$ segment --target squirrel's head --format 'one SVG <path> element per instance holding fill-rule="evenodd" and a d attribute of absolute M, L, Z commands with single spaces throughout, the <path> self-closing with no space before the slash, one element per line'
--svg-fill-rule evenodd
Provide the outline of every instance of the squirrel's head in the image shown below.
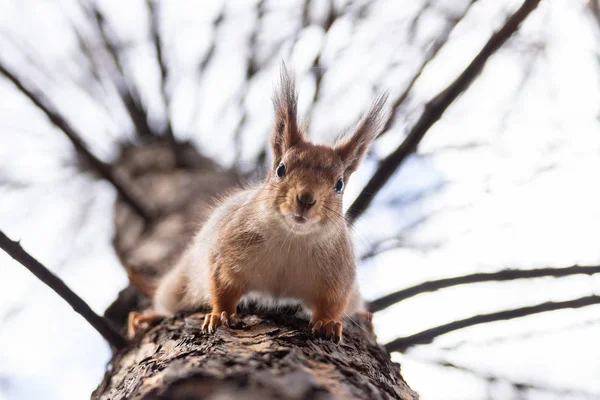
<path fill-rule="evenodd" d="M 271 146 L 273 154 L 273 165 L 267 177 L 266 185 L 273 203 L 285 226 L 295 233 L 306 234 L 314 232 L 325 227 L 340 227 L 345 224 L 342 207 L 342 198 L 345 187 L 350 177 L 363 160 L 373 140 L 380 131 L 385 120 L 384 106 L 388 94 L 379 96 L 353 130 L 348 134 L 341 137 L 333 147 L 313 144 L 307 140 L 297 121 L 297 95 L 293 78 L 283 65 L 281 71 L 280 84 L 274 95 L 275 118 L 271 140 Z"/>

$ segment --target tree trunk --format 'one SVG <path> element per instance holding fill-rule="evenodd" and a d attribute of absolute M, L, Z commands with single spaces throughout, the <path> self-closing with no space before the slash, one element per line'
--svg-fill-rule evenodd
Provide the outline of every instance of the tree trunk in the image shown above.
<path fill-rule="evenodd" d="M 237 330 L 221 327 L 212 335 L 201 333 L 204 313 L 166 319 L 146 333 L 132 345 L 115 355 L 102 383 L 92 395 L 92 399 L 325 399 L 415 399 L 419 397 L 407 385 L 400 374 L 400 365 L 391 362 L 385 350 L 376 344 L 374 335 L 367 332 L 368 321 L 360 321 L 361 325 L 349 320 L 344 321 L 345 327 L 343 342 L 338 345 L 324 339 L 314 338 L 309 331 L 307 321 L 292 314 L 261 315 L 249 314 L 243 318 L 244 328 Z"/>
<path fill-rule="evenodd" d="M 297 310 L 289 309 L 268 313 L 246 308 L 241 310 L 245 327 L 238 330 L 220 327 L 214 335 L 203 334 L 201 330 L 204 314 L 179 315 L 164 320 L 136 339 L 126 348 L 114 354 L 102 383 L 92 395 L 92 399 L 310 399 L 414 399 L 418 397 L 402 379 L 399 365 L 391 362 L 388 354 L 376 342 L 368 321 L 357 318 L 344 320 L 344 341 L 339 345 L 312 336 L 306 319 L 298 318 Z M 142 273 L 161 275 L 181 250 L 181 244 L 189 234 L 198 228 L 197 222 L 210 199 L 235 185 L 236 174 L 222 170 L 189 148 L 186 167 L 178 166 L 166 144 L 156 143 L 125 149 L 115 168 L 120 177 L 155 209 L 162 217 L 149 226 L 122 201 L 116 204 L 114 247 L 123 265 Z M 129 312 L 146 308 L 148 303 L 131 284 L 106 311 L 106 317 L 123 330 Z M 189 230 L 189 221 L 195 222 Z"/>

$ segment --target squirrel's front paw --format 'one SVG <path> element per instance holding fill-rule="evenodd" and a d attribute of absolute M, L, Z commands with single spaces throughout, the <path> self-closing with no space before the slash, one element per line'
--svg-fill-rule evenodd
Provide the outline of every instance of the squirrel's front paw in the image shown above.
<path fill-rule="evenodd" d="M 202 331 L 210 334 L 214 333 L 218 326 L 223 325 L 228 327 L 235 328 L 241 326 L 241 320 L 235 312 L 229 316 L 227 312 L 223 311 L 222 313 L 211 313 L 206 315 L 202 328 Z"/>
<path fill-rule="evenodd" d="M 128 319 L 127 330 L 127 335 L 128 339 L 132 339 L 139 334 L 149 329 L 151 325 L 155 323 L 164 317 L 163 315 L 155 311 L 148 311 L 142 314 L 138 312 L 133 311 L 129 313 Z"/>
<path fill-rule="evenodd" d="M 310 325 L 313 335 L 318 337 L 322 337 L 328 340 L 331 340 L 336 343 L 340 343 L 342 336 L 342 324 L 340 321 L 328 320 L 318 320 L 314 322 L 311 320 Z"/>

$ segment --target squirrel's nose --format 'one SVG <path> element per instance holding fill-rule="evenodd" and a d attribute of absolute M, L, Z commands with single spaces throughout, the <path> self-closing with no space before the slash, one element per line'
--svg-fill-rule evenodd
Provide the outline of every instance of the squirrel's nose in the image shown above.
<path fill-rule="evenodd" d="M 307 192 L 300 193 L 302 194 L 297 195 L 297 200 L 300 206 L 305 210 L 308 210 L 317 202 L 312 194 Z"/>

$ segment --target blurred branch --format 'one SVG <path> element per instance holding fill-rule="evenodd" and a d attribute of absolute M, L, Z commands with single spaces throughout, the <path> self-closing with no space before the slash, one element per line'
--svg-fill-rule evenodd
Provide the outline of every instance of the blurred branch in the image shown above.
<path fill-rule="evenodd" d="M 456 100 L 459 95 L 469 88 L 474 79 L 479 75 L 488 59 L 507 41 L 531 12 L 537 7 L 541 0 L 525 0 L 522 6 L 511 16 L 500 30 L 493 34 L 480 52 L 453 83 L 427 103 L 422 114 L 399 147 L 379 163 L 379 167 L 348 210 L 347 217 L 350 221 L 354 221 L 363 214 L 381 188 L 385 185 L 396 170 L 411 153 L 415 151 L 418 145 L 430 128 L 438 121 L 449 106 Z"/>
<path fill-rule="evenodd" d="M 481 324 L 499 321 L 504 321 L 536 314 L 564 309 L 579 308 L 597 304 L 600 304 L 600 296 L 593 295 L 573 300 L 558 302 L 547 302 L 536 305 L 486 314 L 481 314 L 468 318 L 452 322 L 423 331 L 413 335 L 396 339 L 384 346 L 390 352 L 404 352 L 410 347 L 420 344 L 426 344 L 430 343 L 437 337 L 448 333 L 454 331 Z"/>
<path fill-rule="evenodd" d="M 554 329 L 550 329 L 543 327 L 534 331 L 525 332 L 525 333 L 500 336 L 493 337 L 483 340 L 478 341 L 472 340 L 463 340 L 448 346 L 443 346 L 441 350 L 448 351 L 455 351 L 464 347 L 472 347 L 486 348 L 490 346 L 522 340 L 532 340 L 536 338 L 553 335 L 560 333 L 571 332 L 577 329 L 586 329 L 600 324 L 600 318 L 599 318 L 571 324 L 563 325 Z"/>
<path fill-rule="evenodd" d="M 211 25 L 212 39 L 208 48 L 199 63 L 197 68 L 198 74 L 199 85 L 202 86 L 202 80 L 207 69 L 213 58 L 214 57 L 217 43 L 217 35 L 225 18 L 226 5 L 224 1 L 219 12 Z M 200 111 L 202 107 L 201 95 L 199 92 L 195 97 L 194 104 L 192 107 L 193 110 L 197 110 L 193 113 L 192 120 L 186 125 L 196 125 L 197 120 L 202 116 Z"/>
<path fill-rule="evenodd" d="M 562 396 L 559 398 L 570 398 L 574 397 L 595 398 L 599 397 L 595 394 L 574 389 L 566 388 L 554 387 L 521 381 L 517 381 L 507 378 L 487 373 L 463 366 L 461 366 L 447 360 L 433 360 L 419 357 L 415 357 L 411 355 L 411 357 L 421 362 L 432 364 L 447 368 L 451 368 L 474 376 L 489 383 L 502 382 L 509 384 L 519 391 L 530 390 L 540 391 Z"/>
<path fill-rule="evenodd" d="M 432 5 L 431 0 L 426 0 L 422 7 L 419 10 L 415 16 L 413 17 L 408 29 L 409 38 L 412 43 L 417 35 L 417 30 L 419 23 L 425 14 L 431 9 Z"/>
<path fill-rule="evenodd" d="M 81 138 L 63 117 L 56 111 L 54 111 L 48 99 L 41 93 L 37 93 L 25 86 L 18 77 L 6 68 L 4 64 L 0 63 L 0 73 L 12 82 L 17 88 L 22 93 L 39 109 L 47 116 L 51 123 L 63 132 L 71 142 L 78 154 L 82 155 L 101 176 L 112 184 L 123 199 L 134 211 L 146 220 L 146 222 L 150 222 L 155 218 L 154 213 L 126 188 L 115 175 L 110 166 L 100 160 L 90 152 Z"/>
<path fill-rule="evenodd" d="M 7 254 L 20 263 L 61 297 L 99 333 L 113 346 L 118 349 L 124 348 L 126 344 L 125 339 L 102 317 L 98 315 L 76 294 L 59 278 L 50 271 L 23 249 L 18 242 L 12 241 L 0 230 L 0 246 Z"/>
<path fill-rule="evenodd" d="M 318 100 L 320 96 L 321 85 L 324 74 L 323 68 L 320 64 L 320 58 L 322 54 L 322 49 L 317 55 L 312 64 L 311 69 L 315 78 L 315 92 L 314 92 L 312 104 L 315 104 Z M 335 5 L 333 0 L 329 0 L 329 7 L 327 17 L 323 25 L 323 28 L 325 32 L 325 37 L 329 32 L 330 28 L 339 16 L 335 9 Z"/>
<path fill-rule="evenodd" d="M 214 54 L 216 47 L 216 35 L 219 29 L 219 28 L 225 17 L 225 6 L 223 6 L 220 12 L 215 19 L 212 24 L 213 39 L 209 48 L 202 59 L 200 63 L 198 69 L 201 76 L 204 73 Z"/>
<path fill-rule="evenodd" d="M 158 5 L 155 2 L 155 0 L 146 0 L 148 10 L 150 19 L 150 31 L 155 51 L 160 72 L 160 87 L 165 113 L 166 135 L 176 160 L 180 166 L 182 162 L 182 155 L 177 141 L 172 128 L 170 112 L 170 101 L 167 89 L 168 68 L 163 53 L 163 43 L 160 34 L 160 17 Z"/>
<path fill-rule="evenodd" d="M 249 49 L 246 64 L 245 86 L 239 101 L 240 106 L 242 109 L 242 115 L 238 123 L 234 134 L 235 156 L 236 164 L 240 161 L 242 153 L 242 136 L 243 130 L 247 121 L 247 110 L 244 104 L 247 95 L 251 80 L 259 70 L 258 62 L 256 60 L 258 36 L 262 26 L 262 20 L 264 16 L 265 8 L 265 0 L 260 0 L 256 5 L 256 21 L 249 38 Z M 239 170 L 239 164 L 238 164 L 236 170 Z"/>
<path fill-rule="evenodd" d="M 104 16 L 98 8 L 94 1 L 85 1 L 89 6 L 82 4 L 83 8 L 95 24 L 106 49 L 112 60 L 117 72 L 112 74 L 112 78 L 116 80 L 115 85 L 124 105 L 127 110 L 138 135 L 147 138 L 156 136 L 149 126 L 147 113 L 141 102 L 141 97 L 135 87 L 135 83 L 127 78 L 122 60 L 121 59 L 118 41 L 108 25 Z"/>
<path fill-rule="evenodd" d="M 600 273 L 600 266 L 582 266 L 574 265 L 574 266 L 562 268 L 546 268 L 527 270 L 522 270 L 508 269 L 491 273 L 477 273 L 457 277 L 435 280 L 426 282 L 398 291 L 375 300 L 369 303 L 369 310 L 372 312 L 378 312 L 404 300 L 424 293 L 433 292 L 442 289 L 467 284 L 485 282 L 496 282 L 545 277 L 562 277 L 582 274 L 589 275 Z"/>
<path fill-rule="evenodd" d="M 442 32 L 434 41 L 429 48 L 428 48 L 416 74 L 412 78 L 402 93 L 396 99 L 392 105 L 390 114 L 379 136 L 381 136 L 389 131 L 395 121 L 397 113 L 408 97 L 414 86 L 420 78 L 429 64 L 432 62 L 440 51 L 448 41 L 449 37 L 458 24 L 465 18 L 471 8 L 471 6 L 477 2 L 477 0 L 471 0 L 460 15 L 454 18 L 451 18 Z M 430 5 L 429 1 L 426 6 L 427 7 L 431 6 Z M 421 12 L 425 10 L 424 8 Z"/>
<path fill-rule="evenodd" d="M 95 82 L 102 85 L 102 77 L 100 73 L 100 69 L 96 60 L 94 56 L 94 52 L 84 35 L 77 27 L 73 20 L 70 18 L 66 17 L 77 40 L 79 48 L 87 61 L 89 65 L 89 70 L 92 77 Z"/>
<path fill-rule="evenodd" d="M 298 41 L 303 30 L 311 23 L 309 10 L 310 11 L 311 0 L 304 0 L 302 8 L 300 23 L 292 39 L 292 43 L 290 47 L 290 52 L 293 52 L 294 47 Z M 262 149 L 256 157 L 255 164 L 255 168 L 246 175 L 246 177 L 256 175 L 260 177 L 264 174 L 268 167 L 266 164 L 267 160 L 267 151 L 269 140 L 268 142 L 268 137 L 266 142 Z M 244 118 L 242 122 L 245 123 L 246 114 L 246 110 L 244 110 Z M 241 130 L 235 134 L 241 136 Z M 240 139 L 238 145 L 242 144 Z M 271 55 L 274 56 L 276 52 Z"/>
<path fill-rule="evenodd" d="M 599 27 L 600 27 L 600 0 L 589 0 L 588 3 L 588 7 L 590 10 Z"/>

